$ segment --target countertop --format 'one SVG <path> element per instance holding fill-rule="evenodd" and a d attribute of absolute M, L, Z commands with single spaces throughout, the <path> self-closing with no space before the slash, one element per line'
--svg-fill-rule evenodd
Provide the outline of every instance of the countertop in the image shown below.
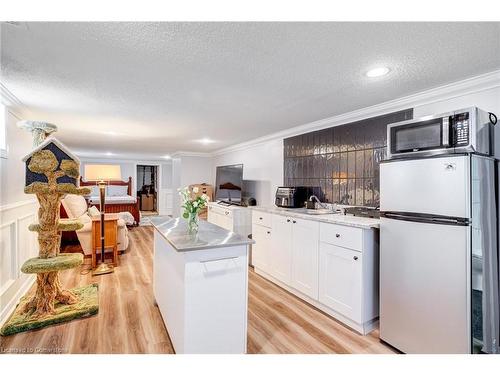
<path fill-rule="evenodd" d="M 203 220 L 199 220 L 199 229 L 197 234 L 191 235 L 187 233 L 187 220 L 180 218 L 173 218 L 166 216 L 158 216 L 151 218 L 151 222 L 154 227 L 177 251 L 182 252 L 208 249 L 253 244 L 255 241 L 238 234 L 226 230 L 218 226 Z"/>
<path fill-rule="evenodd" d="M 255 206 L 250 208 L 253 210 L 286 216 L 327 223 L 343 225 L 365 229 L 374 228 L 379 228 L 380 224 L 380 220 L 375 218 L 368 218 L 349 215 L 337 214 L 327 214 L 313 215 L 296 212 L 292 209 L 288 209 L 276 207 Z"/>

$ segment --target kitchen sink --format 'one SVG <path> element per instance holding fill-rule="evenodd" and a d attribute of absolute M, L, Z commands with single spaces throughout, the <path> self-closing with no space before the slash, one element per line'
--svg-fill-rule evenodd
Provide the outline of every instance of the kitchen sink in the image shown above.
<path fill-rule="evenodd" d="M 339 212 L 327 209 L 315 209 L 299 208 L 296 208 L 292 209 L 286 209 L 286 211 L 298 213 L 302 214 L 315 215 L 334 214 L 338 214 Z"/>

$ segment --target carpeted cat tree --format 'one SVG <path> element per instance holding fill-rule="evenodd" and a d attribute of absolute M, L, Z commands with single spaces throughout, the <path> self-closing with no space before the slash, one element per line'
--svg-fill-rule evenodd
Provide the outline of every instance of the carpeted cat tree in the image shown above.
<path fill-rule="evenodd" d="M 79 188 L 79 160 L 58 139 L 46 136 L 57 130 L 57 126 L 42 122 L 26 121 L 20 123 L 19 126 L 33 133 L 34 149 L 23 160 L 26 165 L 26 181 L 24 191 L 28 194 L 36 194 L 40 207 L 38 211 L 38 223 L 29 225 L 29 231 L 38 232 L 39 256 L 27 260 L 20 269 L 25 274 L 36 274 L 36 291 L 33 295 L 23 297 L 12 315 L 0 331 L 0 335 L 8 335 L 92 315 L 98 313 L 98 296 L 97 283 L 69 290 L 64 289 L 59 280 L 59 271 L 80 266 L 83 261 L 83 254 L 60 254 L 61 232 L 81 229 L 84 225 L 76 219 L 60 219 L 60 211 L 61 199 L 67 194 L 84 195 L 90 193 L 89 188 Z"/>

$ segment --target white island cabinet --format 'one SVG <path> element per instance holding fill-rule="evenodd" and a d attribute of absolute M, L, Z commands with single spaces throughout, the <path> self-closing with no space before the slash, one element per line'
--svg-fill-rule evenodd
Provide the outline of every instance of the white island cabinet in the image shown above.
<path fill-rule="evenodd" d="M 151 220 L 155 229 L 154 234 L 154 295 L 176 353 L 246 353 L 247 341 L 248 263 L 248 248 L 252 240 L 202 220 L 197 235 L 188 235 L 186 221 L 178 218 L 156 217 Z"/>
<path fill-rule="evenodd" d="M 256 243 L 253 247 L 254 266 L 256 272 L 361 333 L 366 334 L 374 329 L 378 316 L 378 239 L 378 219 L 371 219 L 340 215 L 307 215 L 293 212 L 293 210 L 254 208 L 252 218 L 252 236 Z"/>

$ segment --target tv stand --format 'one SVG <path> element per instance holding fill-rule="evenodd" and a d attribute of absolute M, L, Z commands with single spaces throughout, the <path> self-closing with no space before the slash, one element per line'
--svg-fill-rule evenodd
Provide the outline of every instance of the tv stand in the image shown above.
<path fill-rule="evenodd" d="M 246 237 L 251 234 L 251 219 L 252 221 L 251 209 L 239 205 L 231 204 L 227 204 L 230 202 L 210 202 L 208 205 L 208 221 L 233 232 L 237 233 Z"/>
<path fill-rule="evenodd" d="M 222 200 L 220 201 L 215 202 L 220 205 L 227 206 L 238 206 L 243 207 L 242 203 L 241 202 L 223 201 Z"/>

